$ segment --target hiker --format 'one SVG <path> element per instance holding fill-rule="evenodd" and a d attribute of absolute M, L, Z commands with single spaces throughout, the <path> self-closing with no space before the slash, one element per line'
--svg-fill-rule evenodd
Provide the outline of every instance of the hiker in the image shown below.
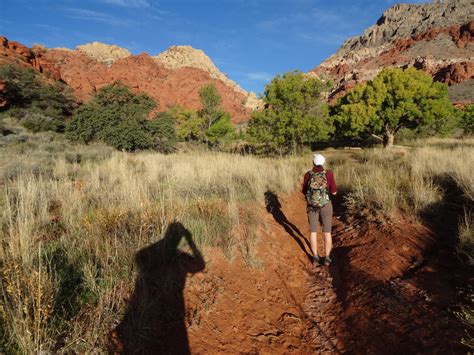
<path fill-rule="evenodd" d="M 333 209 L 329 194 L 336 195 L 337 191 L 334 176 L 331 170 L 324 170 L 325 157 L 319 154 L 313 154 L 313 168 L 305 174 L 302 188 L 302 192 L 306 196 L 307 204 L 307 211 L 310 228 L 310 239 L 311 249 L 313 253 L 313 264 L 318 266 L 320 262 L 317 250 L 317 231 L 320 218 L 322 222 L 322 230 L 324 234 L 326 256 L 324 260 L 324 265 L 329 266 L 332 262 L 331 258 L 332 242 L 331 232 Z"/>

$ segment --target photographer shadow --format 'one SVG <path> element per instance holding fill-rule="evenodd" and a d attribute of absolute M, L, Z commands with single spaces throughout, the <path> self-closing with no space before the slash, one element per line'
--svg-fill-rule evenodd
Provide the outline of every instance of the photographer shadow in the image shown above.
<path fill-rule="evenodd" d="M 117 328 L 117 333 L 122 346 L 122 352 L 126 354 L 146 354 L 153 353 L 190 354 L 185 318 L 185 306 L 183 293 L 187 275 L 203 271 L 205 267 L 205 263 L 201 254 L 194 243 L 190 232 L 180 222 L 174 222 L 169 225 L 163 239 L 139 251 L 134 258 L 139 272 L 136 282 L 135 289 L 123 319 Z M 179 245 L 183 238 L 186 240 L 191 250 L 191 255 L 180 250 Z"/>

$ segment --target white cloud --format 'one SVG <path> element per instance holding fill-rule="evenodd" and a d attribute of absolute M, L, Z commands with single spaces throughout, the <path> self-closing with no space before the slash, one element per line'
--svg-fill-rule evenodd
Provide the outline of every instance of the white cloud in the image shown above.
<path fill-rule="evenodd" d="M 150 3 L 146 0 L 100 0 L 108 4 L 120 6 L 124 7 L 145 8 L 149 7 Z"/>
<path fill-rule="evenodd" d="M 125 20 L 111 15 L 106 13 L 86 9 L 76 8 L 70 8 L 66 10 L 67 12 L 67 16 L 74 19 L 78 19 L 82 20 L 100 22 L 105 23 L 109 25 L 130 25 L 132 22 L 129 20 Z"/>
<path fill-rule="evenodd" d="M 246 73 L 245 76 L 247 79 L 255 81 L 260 81 L 269 82 L 273 77 L 272 75 L 266 72 L 253 72 L 249 73 Z"/>

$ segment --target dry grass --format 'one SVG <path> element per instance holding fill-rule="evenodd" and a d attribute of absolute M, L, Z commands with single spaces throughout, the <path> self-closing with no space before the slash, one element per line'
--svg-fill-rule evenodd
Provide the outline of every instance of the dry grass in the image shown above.
<path fill-rule="evenodd" d="M 474 177 L 474 147 L 467 147 L 451 144 L 447 147 L 436 148 L 432 146 L 419 148 L 386 150 L 382 149 L 369 149 L 358 152 L 352 152 L 346 153 L 346 158 L 341 165 L 341 157 L 336 158 L 335 165 L 329 156 L 329 162 L 332 166 L 341 189 L 347 193 L 348 206 L 355 211 L 364 208 L 368 208 L 388 216 L 395 216 L 401 210 L 415 218 L 422 212 L 442 202 L 444 192 L 439 180 L 451 179 L 455 181 L 467 200 L 473 201 Z"/>
<path fill-rule="evenodd" d="M 2 152 L 0 160 L 5 162 L 2 178 L 2 213 L 0 217 L 3 246 L 0 252 L 2 281 L 0 291 L 2 301 L 1 316 L 4 334 L 4 347 L 6 351 L 26 353 L 59 349 L 63 351 L 90 352 L 94 349 L 105 349 L 108 333 L 125 305 L 117 295 L 133 288 L 134 276 L 133 256 L 143 247 L 159 240 L 172 221 L 180 221 L 192 233 L 194 241 L 201 250 L 210 245 L 219 247 L 231 258 L 239 252 L 249 265 L 259 265 L 254 253 L 258 220 L 251 211 L 239 209 L 240 204 L 262 202 L 265 191 L 292 192 L 302 169 L 298 159 L 263 159 L 218 153 L 161 155 L 156 153 L 130 154 L 117 152 L 101 154 L 99 147 L 93 146 L 76 153 L 76 147 L 58 149 L 63 143 L 52 142 L 53 150 L 38 143 L 38 151 L 18 144 Z M 10 163 L 12 154 L 18 157 L 18 168 L 12 173 Z M 235 243 L 236 238 L 242 241 L 237 249 Z M 74 154 L 81 154 L 78 159 L 70 159 Z M 48 160 L 47 150 L 52 151 Z"/>
<path fill-rule="evenodd" d="M 205 253 L 207 245 L 220 247 L 229 258 L 242 257 L 250 266 L 259 266 L 254 250 L 258 239 L 256 232 L 261 219 L 250 206 L 261 203 L 267 190 L 290 193 L 295 190 L 303 173 L 311 164 L 310 155 L 275 159 L 266 159 L 208 152 L 189 152 L 170 155 L 151 153 L 130 154 L 114 152 L 103 146 L 70 146 L 54 135 L 32 135 L 28 141 L 10 145 L 0 152 L 0 194 L 2 248 L 0 252 L 0 326 L 3 339 L 2 351 L 24 353 L 51 351 L 90 353 L 105 350 L 109 332 L 124 310 L 123 296 L 132 290 L 136 272 L 133 263 L 134 256 L 142 248 L 161 239 L 170 223 L 178 220 L 190 231 L 197 246 Z M 326 151 L 328 167 L 333 169 L 340 189 L 346 193 L 349 206 L 356 210 L 366 207 L 390 216 L 402 210 L 414 216 L 442 201 L 443 191 L 437 181 L 438 177 L 448 175 L 460 186 L 466 199 L 472 201 L 473 175 L 473 147 L 450 142 L 448 146 L 433 142 L 429 147 L 417 147 L 407 150 Z"/>

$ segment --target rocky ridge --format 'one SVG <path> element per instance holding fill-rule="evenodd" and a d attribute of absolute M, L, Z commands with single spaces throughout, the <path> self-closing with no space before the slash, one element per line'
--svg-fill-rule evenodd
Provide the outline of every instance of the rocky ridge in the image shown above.
<path fill-rule="evenodd" d="M 474 19 L 474 0 L 450 0 L 450 1 L 419 4 L 397 4 L 387 9 L 379 19 L 376 24 L 366 29 L 362 35 L 354 37 L 348 39 L 338 51 L 335 55 L 343 55 L 351 51 L 380 46 L 399 38 L 407 38 L 425 32 L 434 27 L 447 27 L 468 22 Z"/>
<path fill-rule="evenodd" d="M 360 36 L 348 39 L 337 52 L 311 71 L 319 76 L 329 78 L 336 84 L 329 97 L 334 98 L 350 89 L 358 83 L 370 80 L 377 75 L 380 70 L 388 66 L 407 67 L 413 66 L 426 71 L 432 75 L 435 80 L 441 81 L 453 86 L 450 91 L 455 92 L 454 86 L 474 79 L 474 0 L 451 0 L 451 1 L 414 5 L 402 4 L 396 5 L 386 10 L 376 24 L 370 27 Z M 474 94 L 463 93 L 462 97 L 468 101 L 474 102 Z M 452 97 L 453 101 L 457 101 L 458 96 Z"/>

